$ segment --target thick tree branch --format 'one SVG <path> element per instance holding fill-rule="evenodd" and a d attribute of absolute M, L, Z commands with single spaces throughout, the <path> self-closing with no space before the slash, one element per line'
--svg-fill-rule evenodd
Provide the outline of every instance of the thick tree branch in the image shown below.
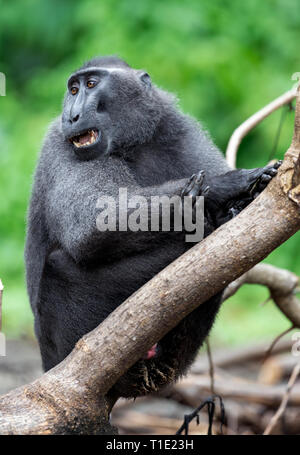
<path fill-rule="evenodd" d="M 251 268 L 296 232 L 300 227 L 300 174 L 298 157 L 300 149 L 300 103 L 298 103 L 296 114 L 296 129 L 292 144 L 279 171 L 278 175 L 255 201 L 237 217 L 217 230 L 167 267 L 127 300 L 104 320 L 102 324 L 79 341 L 70 355 L 61 363 L 31 384 L 19 388 L 5 395 L 0 398 L 0 433 L 28 434 L 61 433 L 85 433 L 94 434 L 104 430 L 113 400 L 109 398 L 109 390 L 121 375 L 134 363 L 158 340 L 179 323 L 183 317 Z"/>

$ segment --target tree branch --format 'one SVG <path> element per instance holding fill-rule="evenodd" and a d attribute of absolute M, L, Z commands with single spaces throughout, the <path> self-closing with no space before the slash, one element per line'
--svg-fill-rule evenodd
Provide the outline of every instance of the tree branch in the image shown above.
<path fill-rule="evenodd" d="M 288 403 L 292 389 L 300 372 L 300 363 L 296 364 L 293 370 L 288 383 L 286 391 L 283 397 L 280 405 L 277 411 L 269 423 L 263 434 L 266 435 L 270 435 L 272 432 L 277 423 L 282 416 L 283 415 Z"/>
<path fill-rule="evenodd" d="M 229 164 L 232 168 L 236 168 L 236 159 L 239 146 L 243 138 L 259 123 L 265 118 L 273 112 L 284 105 L 290 103 L 296 96 L 296 91 L 293 89 L 286 92 L 258 111 L 241 124 L 233 133 L 229 141 L 226 151 L 226 158 Z"/>
<path fill-rule="evenodd" d="M 223 301 L 230 297 L 244 284 L 257 284 L 265 286 L 269 288 L 273 301 L 287 318 L 291 321 L 294 327 L 300 327 L 300 302 L 295 294 L 299 281 L 298 276 L 291 272 L 268 264 L 262 263 L 264 264 L 258 264 L 236 280 L 229 284 L 223 295 Z"/>

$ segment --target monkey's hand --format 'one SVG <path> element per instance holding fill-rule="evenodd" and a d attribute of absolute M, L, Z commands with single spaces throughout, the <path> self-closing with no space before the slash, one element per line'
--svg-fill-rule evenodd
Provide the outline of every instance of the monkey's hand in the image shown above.
<path fill-rule="evenodd" d="M 202 170 L 197 173 L 198 174 L 193 174 L 188 181 L 188 182 L 181 192 L 181 197 L 186 197 L 184 196 L 192 197 L 194 203 L 196 200 L 196 196 L 203 196 L 207 195 L 209 190 L 209 186 L 205 184 L 205 172 Z"/>
<path fill-rule="evenodd" d="M 197 197 L 202 196 L 204 197 L 204 235 L 205 237 L 215 230 L 215 226 L 212 215 L 209 212 L 205 204 L 206 198 L 210 192 L 210 188 L 205 182 L 205 172 L 202 170 L 197 173 L 198 174 L 193 174 L 188 181 L 186 185 L 183 189 L 181 193 L 181 198 L 188 197 L 192 197 L 192 209 L 193 207 L 192 219 L 195 224 L 196 219 L 196 215 L 195 213 L 196 209 Z"/>

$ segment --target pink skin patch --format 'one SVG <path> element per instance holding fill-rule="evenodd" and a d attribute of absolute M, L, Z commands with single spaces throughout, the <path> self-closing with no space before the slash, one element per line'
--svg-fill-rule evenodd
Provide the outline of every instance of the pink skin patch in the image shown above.
<path fill-rule="evenodd" d="M 146 355 L 144 357 L 143 355 L 143 359 L 150 359 L 156 356 L 157 344 L 157 343 L 153 345 L 150 350 L 148 350 Z"/>

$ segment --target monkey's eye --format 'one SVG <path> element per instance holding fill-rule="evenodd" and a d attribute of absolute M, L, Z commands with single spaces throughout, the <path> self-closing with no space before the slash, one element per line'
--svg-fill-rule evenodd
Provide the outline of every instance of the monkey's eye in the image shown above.
<path fill-rule="evenodd" d="M 92 88 L 96 85 L 96 81 L 90 80 L 88 80 L 86 85 L 87 85 L 88 88 Z"/>
<path fill-rule="evenodd" d="M 78 92 L 78 87 L 74 86 L 72 86 L 70 90 L 72 95 L 76 95 Z"/>

